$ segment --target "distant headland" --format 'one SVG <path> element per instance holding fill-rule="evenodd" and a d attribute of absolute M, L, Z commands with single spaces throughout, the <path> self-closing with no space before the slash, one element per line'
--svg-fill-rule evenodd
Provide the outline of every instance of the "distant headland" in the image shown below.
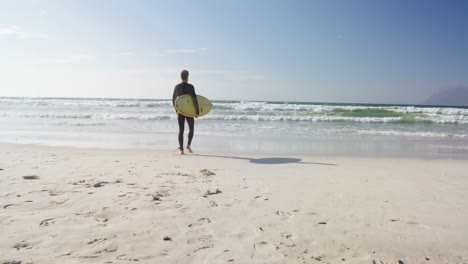
<path fill-rule="evenodd" d="M 424 103 L 426 105 L 438 105 L 461 106 L 468 106 L 468 86 L 454 86 L 456 87 L 451 87 L 439 90 L 429 97 Z"/>

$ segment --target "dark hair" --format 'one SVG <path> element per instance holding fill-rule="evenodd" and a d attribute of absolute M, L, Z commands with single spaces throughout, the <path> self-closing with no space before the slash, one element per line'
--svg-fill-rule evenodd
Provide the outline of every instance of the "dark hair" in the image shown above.
<path fill-rule="evenodd" d="M 187 70 L 183 70 L 181 73 L 181 79 L 183 80 L 187 80 L 189 75 L 189 72 Z"/>

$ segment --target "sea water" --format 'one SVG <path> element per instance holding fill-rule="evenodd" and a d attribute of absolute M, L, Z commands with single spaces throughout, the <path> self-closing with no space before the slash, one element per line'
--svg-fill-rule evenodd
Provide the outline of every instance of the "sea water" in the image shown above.
<path fill-rule="evenodd" d="M 321 103 L 249 101 L 213 101 L 213 108 L 209 115 L 196 119 L 194 149 L 202 151 L 290 154 L 384 156 L 464 158 L 468 157 L 468 107 L 451 107 L 441 106 Z M 120 99 L 0 97 L 0 142 L 80 147 L 161 149 L 168 150 L 177 149 L 177 116 L 170 100 L 144 99 Z"/>

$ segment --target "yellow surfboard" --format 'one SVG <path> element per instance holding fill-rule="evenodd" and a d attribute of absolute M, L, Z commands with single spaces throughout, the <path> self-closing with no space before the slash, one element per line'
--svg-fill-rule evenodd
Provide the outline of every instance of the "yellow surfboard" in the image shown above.
<path fill-rule="evenodd" d="M 194 104 L 193 103 L 192 96 L 188 94 L 184 94 L 186 95 L 178 96 L 175 102 L 175 107 L 178 113 L 188 117 L 195 117 L 196 113 Z M 199 116 L 203 116 L 207 114 L 211 111 L 212 107 L 212 103 L 206 98 L 200 95 L 197 95 L 197 97 L 199 108 Z"/>

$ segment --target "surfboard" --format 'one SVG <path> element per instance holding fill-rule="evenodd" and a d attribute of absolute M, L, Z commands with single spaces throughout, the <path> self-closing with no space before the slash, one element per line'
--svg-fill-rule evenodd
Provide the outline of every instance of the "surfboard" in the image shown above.
<path fill-rule="evenodd" d="M 176 99 L 175 103 L 175 107 L 178 113 L 188 117 L 195 117 L 196 113 L 195 107 L 192 99 L 192 95 L 186 94 L 181 96 L 180 96 Z M 212 103 L 206 98 L 204 96 L 198 95 L 197 94 L 197 98 L 199 106 L 199 116 L 203 116 L 207 114 L 211 111 L 212 107 Z"/>

